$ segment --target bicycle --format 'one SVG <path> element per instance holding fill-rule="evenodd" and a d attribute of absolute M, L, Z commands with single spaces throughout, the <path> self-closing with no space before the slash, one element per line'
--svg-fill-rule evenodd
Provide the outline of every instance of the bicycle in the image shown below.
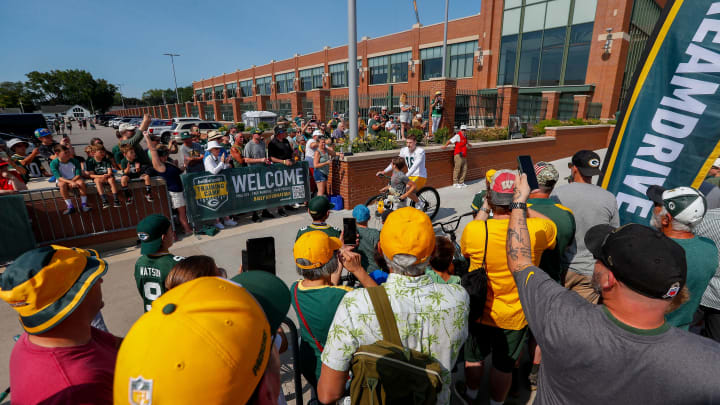
<path fill-rule="evenodd" d="M 455 247 L 455 254 L 453 260 L 454 267 L 456 275 L 461 276 L 467 273 L 469 268 L 469 260 L 463 256 L 459 245 L 457 242 L 457 238 L 456 233 L 463 218 L 469 216 L 473 216 L 475 212 L 468 212 L 458 216 L 454 216 L 444 222 L 439 222 L 433 223 L 433 227 L 435 228 L 439 227 L 442 232 L 450 237 L 451 241 Z"/>
<path fill-rule="evenodd" d="M 383 216 L 388 212 L 405 206 L 405 202 L 399 199 L 399 195 L 391 186 L 380 194 L 370 197 L 365 204 L 368 208 L 370 212 L 370 219 L 367 226 L 377 229 L 381 229 L 383 222 Z M 425 204 L 422 210 L 433 220 L 439 211 L 440 203 L 440 196 L 436 189 L 426 186 L 415 192 L 419 200 Z M 378 177 L 386 179 L 389 185 L 391 177 L 386 175 L 379 175 Z M 416 203 L 411 200 L 409 206 L 416 208 Z"/>

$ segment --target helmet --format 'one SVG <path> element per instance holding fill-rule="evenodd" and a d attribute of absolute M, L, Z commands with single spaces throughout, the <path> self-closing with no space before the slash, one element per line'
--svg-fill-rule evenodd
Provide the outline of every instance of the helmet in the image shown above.
<path fill-rule="evenodd" d="M 684 186 L 664 191 L 662 195 L 663 204 L 674 220 L 689 226 L 695 226 L 702 220 L 707 210 L 707 203 L 705 197 L 697 190 L 693 188 Z"/>
<path fill-rule="evenodd" d="M 52 134 L 48 129 L 44 128 L 40 128 L 35 130 L 34 135 L 38 138 L 44 137 L 47 136 L 52 136 Z"/>

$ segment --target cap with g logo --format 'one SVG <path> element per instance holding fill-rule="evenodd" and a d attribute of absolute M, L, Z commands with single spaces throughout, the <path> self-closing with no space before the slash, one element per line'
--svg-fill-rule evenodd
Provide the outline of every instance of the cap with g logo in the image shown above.
<path fill-rule="evenodd" d="M 584 177 L 585 176 L 589 177 L 598 175 L 601 173 L 600 168 L 601 161 L 599 155 L 593 151 L 589 150 L 580 150 L 573 155 L 572 160 L 572 165 L 576 167 Z"/>
<path fill-rule="evenodd" d="M 146 255 L 156 253 L 160 248 L 162 244 L 162 236 L 167 232 L 171 225 L 170 221 L 163 215 L 157 214 L 151 214 L 138 223 L 136 230 L 138 238 L 141 242 L 141 254 Z"/>

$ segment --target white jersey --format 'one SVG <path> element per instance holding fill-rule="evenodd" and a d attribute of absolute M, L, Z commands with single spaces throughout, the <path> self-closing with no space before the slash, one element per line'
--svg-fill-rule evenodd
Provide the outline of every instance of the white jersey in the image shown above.
<path fill-rule="evenodd" d="M 416 147 L 414 151 L 410 152 L 408 147 L 403 147 L 398 156 L 405 159 L 408 170 L 406 174 L 409 177 L 416 177 L 427 178 L 427 173 L 425 165 L 425 153 L 424 149 L 420 147 Z M 392 164 L 386 168 L 385 172 L 392 170 Z"/>

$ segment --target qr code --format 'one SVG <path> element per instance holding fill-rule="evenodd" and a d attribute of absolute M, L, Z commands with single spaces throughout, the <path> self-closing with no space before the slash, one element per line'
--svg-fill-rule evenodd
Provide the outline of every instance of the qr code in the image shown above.
<path fill-rule="evenodd" d="M 292 186 L 292 191 L 293 199 L 304 199 L 305 197 L 305 187 L 303 186 Z"/>

